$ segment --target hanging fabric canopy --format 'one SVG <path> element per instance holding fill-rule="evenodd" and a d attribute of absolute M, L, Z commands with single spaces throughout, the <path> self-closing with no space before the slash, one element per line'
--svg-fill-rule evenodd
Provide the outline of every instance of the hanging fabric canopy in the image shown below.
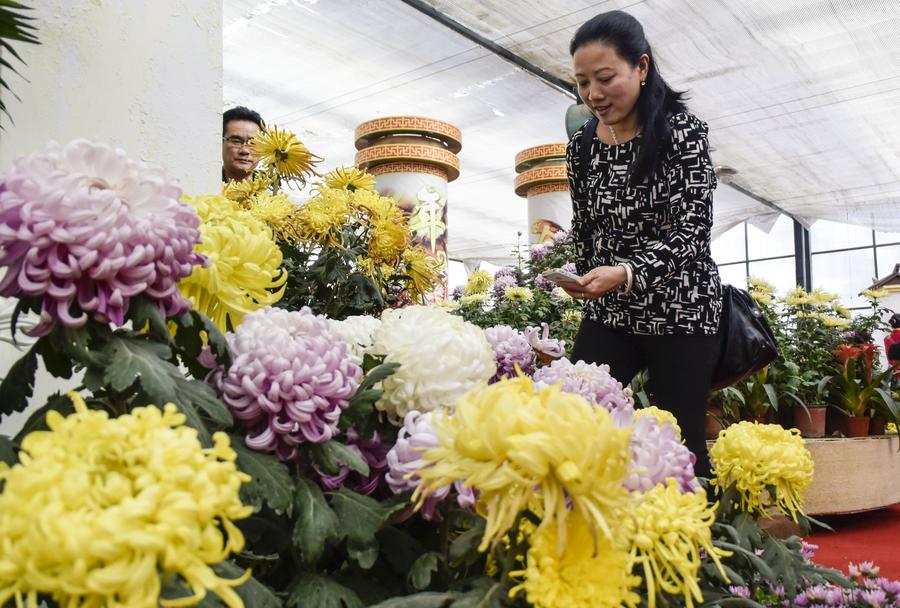
<path fill-rule="evenodd" d="M 620 8 L 641 20 L 664 76 L 674 88 L 690 90 L 690 109 L 709 124 L 714 163 L 737 170 L 716 192 L 714 235 L 746 219 L 780 210 L 804 223 L 826 219 L 900 232 L 900 3 L 802 0 L 664 0 L 590 2 L 586 0 L 462 0 L 425 2 L 334 0 L 226 0 L 224 16 L 225 103 L 251 106 L 272 123 L 294 130 L 330 167 L 353 162 L 353 130 L 358 123 L 381 116 L 404 114 L 427 116 L 452 123 L 462 130 L 461 175 L 449 188 L 449 255 L 456 260 L 509 260 L 527 223 L 526 201 L 513 193 L 514 155 L 525 147 L 565 141 L 564 114 L 574 100 L 570 92 L 551 84 L 425 12 L 430 9 L 487 42 L 562 81 L 572 81 L 568 44 L 577 26 L 600 11 Z"/>

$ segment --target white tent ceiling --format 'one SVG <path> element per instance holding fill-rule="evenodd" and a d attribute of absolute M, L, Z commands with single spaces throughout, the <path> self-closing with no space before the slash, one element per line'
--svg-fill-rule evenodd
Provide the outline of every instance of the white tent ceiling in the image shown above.
<path fill-rule="evenodd" d="M 822 0 L 631 0 L 463 0 L 424 3 L 560 79 L 571 80 L 567 45 L 576 27 L 596 13 L 618 7 L 636 16 L 644 25 L 664 75 L 675 88 L 691 90 L 691 109 L 710 124 L 714 162 L 738 169 L 733 183 L 804 221 L 822 218 L 900 232 L 900 2 Z M 565 141 L 564 114 L 572 97 L 398 0 L 224 0 L 225 105 L 243 104 L 260 111 L 267 121 L 294 130 L 314 152 L 325 157 L 325 168 L 354 162 L 353 129 L 362 121 L 393 114 L 423 115 L 451 122 L 462 130 L 461 177 L 450 185 L 449 254 L 454 259 L 497 259 L 508 255 L 528 222 L 525 201 L 513 194 L 513 156 L 528 146 Z M 715 195 L 716 234 L 751 215 L 772 210 L 726 185 Z"/>

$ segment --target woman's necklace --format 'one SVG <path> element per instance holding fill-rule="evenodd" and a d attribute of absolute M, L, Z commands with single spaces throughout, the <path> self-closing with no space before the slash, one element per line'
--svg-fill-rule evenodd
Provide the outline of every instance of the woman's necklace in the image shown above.
<path fill-rule="evenodd" d="M 615 131 L 611 125 L 606 125 L 609 130 L 613 140 L 614 144 L 614 145 L 618 146 L 619 144 Z"/>

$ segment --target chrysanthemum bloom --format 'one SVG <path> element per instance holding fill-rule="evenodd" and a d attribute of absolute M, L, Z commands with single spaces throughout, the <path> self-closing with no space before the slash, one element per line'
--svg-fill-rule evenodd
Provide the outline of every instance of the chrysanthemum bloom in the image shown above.
<path fill-rule="evenodd" d="M 347 448 L 361 458 L 369 468 L 369 475 L 364 475 L 352 470 L 346 465 L 340 465 L 338 474 L 329 475 L 314 467 L 318 475 L 319 484 L 327 491 L 333 491 L 345 486 L 361 494 L 370 495 L 378 489 L 388 465 L 386 458 L 390 445 L 383 442 L 380 435 L 377 431 L 368 439 L 363 440 L 355 429 L 351 428 L 346 432 L 346 442 Z"/>
<path fill-rule="evenodd" d="M 618 429 L 605 409 L 594 407 L 578 395 L 562 392 L 557 386 L 538 391 L 527 377 L 518 377 L 472 391 L 457 403 L 455 413 L 435 416 L 434 423 L 441 446 L 423 452 L 423 460 L 432 465 L 418 471 L 422 481 L 413 498 L 423 501 L 433 490 L 461 479 L 478 494 L 478 511 L 486 518 L 486 527 L 480 548 L 484 550 L 503 536 L 537 493 L 545 518 L 538 530 L 551 524 L 557 526 L 561 545 L 565 543 L 566 518 L 579 514 L 587 521 L 592 533 L 615 539 L 619 533 L 618 524 L 634 498 L 623 486 L 631 456 L 628 448 L 630 429 Z"/>
<path fill-rule="evenodd" d="M 404 274 L 408 277 L 405 287 L 415 301 L 420 301 L 422 297 L 432 292 L 440 282 L 439 262 L 421 246 L 414 246 L 404 250 L 402 256 L 402 265 Z"/>
<path fill-rule="evenodd" d="M 318 443 L 326 442 L 336 435 L 339 416 L 358 387 L 363 370 L 351 360 L 346 344 L 333 338 L 327 319 L 313 314 L 307 306 L 299 311 L 266 308 L 247 315 L 240 327 L 226 335 L 233 361 L 227 371 L 216 367 L 206 379 L 218 392 L 247 431 L 246 444 L 253 449 L 275 452 L 283 461 L 294 460 L 298 455 L 297 446 L 305 442 Z"/>
<path fill-rule="evenodd" d="M 835 314 L 844 319 L 851 319 L 851 314 L 849 310 L 838 302 L 834 302 L 832 305 L 832 310 Z"/>
<path fill-rule="evenodd" d="M 486 294 L 490 288 L 493 282 L 493 278 L 488 272 L 480 270 L 475 270 L 469 276 L 465 288 L 465 295 Z"/>
<path fill-rule="evenodd" d="M 565 242 L 569 237 L 569 233 L 565 230 L 558 230 L 553 236 L 553 241 L 554 245 L 558 245 Z"/>
<path fill-rule="evenodd" d="M 545 322 L 539 327 L 528 327 L 522 332 L 533 349 L 537 352 L 549 358 L 556 359 L 562 357 L 565 353 L 565 341 L 549 338 L 549 325 Z"/>
<path fill-rule="evenodd" d="M 227 434 L 214 434 L 214 448 L 202 449 L 196 430 L 183 426 L 185 418 L 174 405 L 138 407 L 130 413 L 111 420 L 105 411 L 89 410 L 79 396 L 70 393 L 76 412 L 65 418 L 53 410 L 47 414 L 48 431 L 33 431 L 22 441 L 19 464 L 0 472 L 0 481 L 6 482 L 0 498 L 0 606 L 14 597 L 18 606 L 38 607 L 37 594 L 50 596 L 59 606 L 154 606 L 168 604 L 159 598 L 163 580 L 175 577 L 194 593 L 176 604 L 193 607 L 211 590 L 231 608 L 244 606 L 233 589 L 249 577 L 249 572 L 235 580 L 222 579 L 210 568 L 244 547 L 244 537 L 233 521 L 248 517 L 254 509 L 241 503 L 238 489 L 251 478 L 237 470 Z"/>
<path fill-rule="evenodd" d="M 772 295 L 763 292 L 752 290 L 749 293 L 754 300 L 758 305 L 765 306 L 770 306 L 774 303 L 774 299 Z"/>
<path fill-rule="evenodd" d="M 394 446 L 388 452 L 386 458 L 389 469 L 385 477 L 387 484 L 395 494 L 416 489 L 421 482 L 417 472 L 428 464 L 422 458 L 422 453 L 427 449 L 439 446 L 438 438 L 432 423 L 432 412 L 424 413 L 413 411 L 406 415 Z M 422 504 L 421 511 L 424 519 L 431 521 L 440 517 L 436 507 L 451 494 L 451 489 L 455 491 L 457 503 L 464 508 L 471 508 L 475 503 L 474 492 L 469 488 L 465 488 L 461 480 L 456 480 L 451 484 L 434 490 Z"/>
<path fill-rule="evenodd" d="M 196 267 L 191 275 L 181 280 L 179 287 L 183 296 L 189 300 L 196 309 L 210 318 L 220 330 L 225 331 L 240 324 L 245 314 L 272 304 L 280 300 L 284 293 L 287 274 L 281 267 L 282 255 L 268 227 L 245 211 L 239 209 L 234 202 L 221 196 L 199 196 L 187 201 L 193 204 L 201 220 L 201 242 L 196 251 L 210 259 L 206 267 Z"/>
<path fill-rule="evenodd" d="M 385 356 L 385 362 L 397 362 L 401 366 L 383 382 L 384 393 L 376 404 L 377 409 L 385 412 L 398 424 L 409 411 L 427 412 L 442 407 L 452 407 L 459 398 L 476 385 L 487 382 L 496 372 L 494 353 L 481 328 L 443 310 L 424 306 L 412 306 L 401 309 L 387 310 L 382 316 L 382 322 L 375 332 L 372 354 Z"/>
<path fill-rule="evenodd" d="M 488 294 L 484 293 L 475 293 L 477 294 L 465 295 L 460 298 L 460 305 L 466 307 L 474 307 L 479 308 L 485 306 L 490 300 Z"/>
<path fill-rule="evenodd" d="M 747 278 L 747 283 L 750 290 L 768 294 L 775 294 L 775 287 L 769 282 L 763 279 L 751 276 Z"/>
<path fill-rule="evenodd" d="M 373 345 L 374 333 L 380 324 L 380 319 L 368 315 L 350 316 L 343 320 L 328 319 L 329 327 L 334 337 L 347 345 L 349 358 L 356 364 L 361 366 L 364 357 Z"/>
<path fill-rule="evenodd" d="M 338 167 L 325 176 L 325 185 L 329 188 L 345 189 L 350 191 L 363 190 L 374 190 L 375 186 L 375 180 L 374 176 L 356 167 Z"/>
<path fill-rule="evenodd" d="M 634 416 L 635 420 L 647 416 L 654 417 L 660 425 L 667 423 L 672 426 L 678 439 L 681 440 L 682 436 L 682 432 L 674 414 L 667 410 L 661 409 L 655 406 L 650 406 L 646 407 L 635 409 Z"/>
<path fill-rule="evenodd" d="M 267 191 L 263 191 L 241 203 L 241 207 L 249 212 L 251 216 L 261 221 L 271 229 L 275 240 L 295 243 L 300 240 L 299 223 L 299 207 L 289 199 L 287 195 L 282 193 L 274 195 Z"/>
<path fill-rule="evenodd" d="M 621 383 L 609 375 L 609 366 L 605 364 L 599 365 L 580 361 L 574 364 L 566 358 L 553 361 L 550 365 L 538 369 L 533 376 L 536 386 L 541 387 L 559 384 L 563 391 L 579 395 L 591 403 L 599 405 L 607 410 L 618 427 L 631 426 L 634 414 L 634 401 L 630 388 L 623 388 Z"/>
<path fill-rule="evenodd" d="M 341 229 L 349 221 L 351 211 L 350 194 L 347 190 L 331 189 L 323 189 L 300 209 L 298 216 L 298 231 L 302 242 L 324 246 L 333 246 L 341 243 Z"/>
<path fill-rule="evenodd" d="M 502 297 L 504 294 L 506 289 L 510 287 L 517 287 L 518 283 L 515 276 L 504 275 L 495 277 L 493 285 L 493 291 L 496 297 Z"/>
<path fill-rule="evenodd" d="M 569 272 L 575 274 L 577 274 L 577 268 L 574 262 L 569 262 L 565 264 L 560 268 L 564 271 Z"/>
<path fill-rule="evenodd" d="M 534 287 L 540 290 L 553 292 L 556 289 L 561 289 L 556 287 L 556 284 L 543 277 L 543 276 L 539 274 L 534 277 Z"/>
<path fill-rule="evenodd" d="M 509 287 L 504 290 L 503 298 L 508 301 L 516 303 L 531 302 L 534 298 L 533 293 L 528 287 Z"/>
<path fill-rule="evenodd" d="M 812 481 L 814 469 L 812 457 L 806 448 L 798 430 L 794 429 L 787 430 L 778 425 L 764 425 L 748 422 L 740 422 L 722 431 L 710 452 L 714 476 L 713 482 L 720 490 L 724 490 L 734 483 L 741 497 L 741 507 L 745 511 L 768 517 L 767 508 L 773 502 L 785 514 L 796 521 L 798 513 L 802 511 L 804 493 Z M 777 493 L 775 497 L 769 496 L 768 487 L 773 487 Z"/>
<path fill-rule="evenodd" d="M 502 277 L 508 277 L 517 278 L 516 269 L 512 267 L 508 266 L 504 266 L 497 270 L 494 275 L 494 280 L 500 279 Z"/>
<path fill-rule="evenodd" d="M 223 185 L 222 190 L 222 195 L 241 205 L 245 204 L 254 197 L 268 190 L 273 183 L 273 178 L 265 173 L 258 172 L 252 176 L 240 181 L 230 180 Z"/>
<path fill-rule="evenodd" d="M 561 319 L 565 322 L 576 325 L 581 323 L 582 317 L 582 311 L 576 308 L 563 311 L 561 315 Z"/>
<path fill-rule="evenodd" d="M 828 305 L 838 300 L 838 294 L 827 292 L 821 289 L 814 289 L 809 295 L 812 303 L 821 306 Z"/>
<path fill-rule="evenodd" d="M 535 244 L 530 247 L 529 255 L 532 262 L 538 262 L 542 260 L 546 256 L 550 249 L 544 244 Z"/>
<path fill-rule="evenodd" d="M 459 307 L 459 303 L 455 301 L 451 300 L 437 300 L 430 305 L 450 311 L 457 310 Z"/>
<path fill-rule="evenodd" d="M 123 324 L 132 298 L 141 294 L 155 302 L 165 317 L 179 315 L 191 307 L 177 289 L 177 283 L 205 259 L 193 250 L 200 239 L 199 220 L 193 209 L 180 201 L 181 189 L 162 169 L 129 159 L 122 150 L 78 139 L 62 147 L 50 142 L 43 153 L 20 158 L 0 178 L 0 268 L 5 268 L 0 284 L 0 296 L 19 298 L 29 296 L 41 300 L 40 320 L 30 335 L 47 335 L 58 322 L 69 327 L 83 326 L 90 318 L 101 323 Z"/>
<path fill-rule="evenodd" d="M 825 327 L 834 328 L 843 328 L 848 327 L 851 323 L 851 321 L 847 319 L 828 316 L 829 315 L 820 315 L 820 319 Z"/>
<path fill-rule="evenodd" d="M 700 555 L 702 549 L 713 560 L 723 577 L 727 578 L 719 559 L 731 554 L 713 546 L 711 528 L 715 520 L 715 508 L 709 505 L 705 492 L 683 492 L 675 480 L 671 479 L 664 485 L 658 485 L 642 495 L 642 499 L 626 518 L 625 525 L 631 545 L 629 570 L 642 572 L 647 591 L 647 600 L 650 608 L 655 608 L 657 592 L 682 596 L 686 606 L 692 608 L 695 601 L 702 603 L 703 597 L 699 587 L 697 574 L 702 561 Z"/>
<path fill-rule="evenodd" d="M 451 293 L 451 299 L 458 301 L 465 295 L 464 286 L 460 285 L 454 288 Z"/>
<path fill-rule="evenodd" d="M 796 287 L 788 292 L 781 300 L 783 303 L 794 306 L 799 306 L 811 304 L 812 300 L 806 290 L 800 287 Z"/>
<path fill-rule="evenodd" d="M 569 302 L 573 300 L 572 296 L 571 296 L 562 288 L 557 286 L 555 287 L 552 286 L 548 289 L 551 289 L 550 296 L 553 301 L 558 302 Z"/>
<path fill-rule="evenodd" d="M 640 596 L 632 590 L 640 585 L 641 578 L 630 573 L 628 553 L 612 545 L 609 540 L 602 536 L 595 539 L 588 525 L 580 515 L 574 515 L 566 522 L 565 547 L 561 552 L 557 526 L 547 526 L 533 536 L 527 555 L 525 569 L 509 573 L 516 578 L 524 577 L 523 582 L 510 590 L 510 597 L 524 590 L 529 603 L 536 608 L 617 608 L 621 606 L 633 607 L 640 604 Z"/>
<path fill-rule="evenodd" d="M 315 174 L 314 166 L 323 159 L 312 154 L 304 144 L 292 132 L 272 126 L 264 129 L 252 140 L 251 144 L 255 155 L 259 160 L 260 164 L 275 172 L 282 178 L 297 180 L 301 184 L 305 184 L 306 177 Z"/>
<path fill-rule="evenodd" d="M 889 291 L 882 289 L 866 289 L 860 293 L 863 297 L 871 301 L 875 301 L 886 297 L 889 295 Z"/>
<path fill-rule="evenodd" d="M 406 222 L 397 222 L 389 219 L 375 218 L 370 221 L 368 251 L 369 256 L 374 260 L 392 264 L 397 262 L 402 252 L 410 246 L 410 234 Z"/>
<path fill-rule="evenodd" d="M 497 369 L 496 373 L 489 382 L 493 383 L 503 378 L 510 378 L 519 375 L 517 369 L 526 375 L 531 375 L 534 371 L 536 362 L 535 357 L 535 352 L 528 340 L 522 333 L 508 326 L 500 325 L 486 329 L 484 333 L 494 352 L 497 364 Z"/>
<path fill-rule="evenodd" d="M 656 485 L 665 483 L 667 479 L 674 479 L 681 491 L 686 492 L 701 489 L 693 468 L 697 458 L 681 441 L 673 426 L 668 422 L 659 422 L 657 418 L 647 415 L 635 419 L 631 439 L 632 463 L 625 484 L 626 488 L 633 492 L 646 492 Z"/>

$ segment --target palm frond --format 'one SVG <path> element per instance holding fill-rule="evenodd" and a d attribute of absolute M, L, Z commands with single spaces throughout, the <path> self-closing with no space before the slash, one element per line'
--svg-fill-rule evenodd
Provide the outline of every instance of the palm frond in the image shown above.
<path fill-rule="evenodd" d="M 5 114 L 12 120 L 2 96 L 2 91 L 5 89 L 18 99 L 10 88 L 4 76 L 4 71 L 9 70 L 20 75 L 13 65 L 3 57 L 3 53 L 8 53 L 20 63 L 25 63 L 10 42 L 40 44 L 36 34 L 36 27 L 31 23 L 35 19 L 23 13 L 33 9 L 13 0 L 0 0 L 0 114 Z"/>

